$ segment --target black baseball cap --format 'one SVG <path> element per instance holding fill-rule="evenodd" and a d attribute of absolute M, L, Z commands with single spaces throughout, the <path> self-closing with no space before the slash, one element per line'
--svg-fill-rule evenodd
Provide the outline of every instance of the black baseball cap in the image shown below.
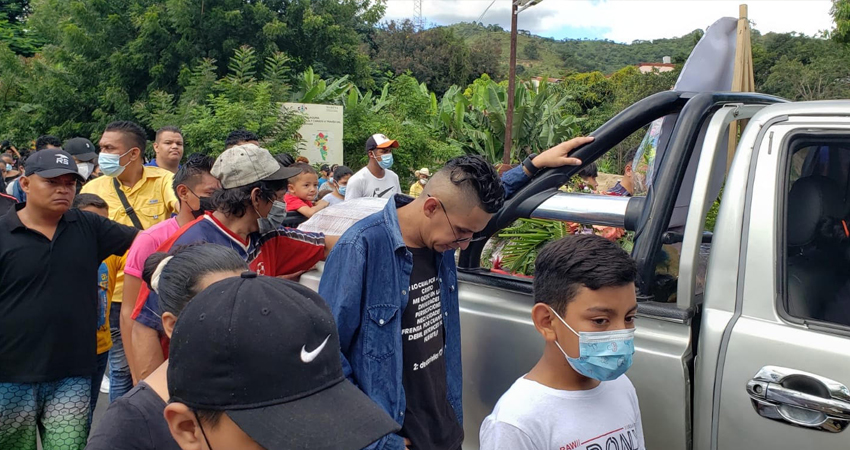
<path fill-rule="evenodd" d="M 294 282 L 247 272 L 240 277 L 229 278 L 215 283 L 196 296 L 182 312 L 172 335 L 167 376 L 170 401 L 182 403 L 196 410 L 224 411 L 243 431 L 264 448 L 361 449 L 390 433 L 399 431 L 400 425 L 344 377 L 341 364 L 339 340 L 333 316 L 324 300 L 312 290 Z"/>
<path fill-rule="evenodd" d="M 79 174 L 77 166 L 72 156 L 62 149 L 44 149 L 30 155 L 25 162 L 26 172 L 27 175 L 38 175 L 44 178 L 53 178 L 67 174 L 74 174 L 82 183 L 86 180 Z"/>
<path fill-rule="evenodd" d="M 90 162 L 94 160 L 98 157 L 95 146 L 90 140 L 80 137 L 67 140 L 62 148 L 78 160 L 86 162 Z"/>

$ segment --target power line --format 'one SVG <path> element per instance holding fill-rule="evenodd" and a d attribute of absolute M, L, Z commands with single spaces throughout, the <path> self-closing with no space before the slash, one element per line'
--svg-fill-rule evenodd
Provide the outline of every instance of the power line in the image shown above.
<path fill-rule="evenodd" d="M 476 21 L 477 22 L 481 22 L 481 21 L 486 13 L 489 11 L 490 7 L 492 7 L 496 0 L 493 0 L 490 4 L 482 13 L 478 18 Z"/>

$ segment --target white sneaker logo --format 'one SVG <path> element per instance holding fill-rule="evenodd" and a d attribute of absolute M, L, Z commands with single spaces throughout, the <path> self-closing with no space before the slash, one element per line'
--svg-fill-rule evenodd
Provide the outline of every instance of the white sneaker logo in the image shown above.
<path fill-rule="evenodd" d="M 305 363 L 309 363 L 316 359 L 316 358 L 321 352 L 327 343 L 331 335 L 328 335 L 325 339 L 320 346 L 319 346 L 314 350 L 310 352 L 306 351 L 306 345 L 303 346 L 301 352 L 301 360 Z"/>

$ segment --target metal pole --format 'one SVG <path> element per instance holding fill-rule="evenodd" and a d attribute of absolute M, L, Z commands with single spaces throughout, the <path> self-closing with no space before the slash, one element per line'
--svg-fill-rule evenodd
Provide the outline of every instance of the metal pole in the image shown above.
<path fill-rule="evenodd" d="M 516 63 L 517 31 L 517 6 L 515 2 L 512 2 L 511 15 L 512 13 L 511 26 L 510 49 L 509 76 L 509 83 L 507 93 L 506 125 L 503 160 L 503 164 L 509 165 L 511 161 L 512 137 L 515 89 Z"/>

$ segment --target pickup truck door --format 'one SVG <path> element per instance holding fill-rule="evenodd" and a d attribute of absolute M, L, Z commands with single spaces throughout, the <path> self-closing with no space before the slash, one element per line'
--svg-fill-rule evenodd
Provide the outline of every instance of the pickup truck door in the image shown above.
<path fill-rule="evenodd" d="M 694 425 L 697 429 L 710 426 L 710 442 L 695 438 L 696 450 L 731 449 L 767 450 L 786 449 L 829 449 L 848 448 L 850 435 L 845 429 L 850 419 L 850 358 L 850 333 L 848 328 L 811 320 L 797 320 L 786 313 L 786 225 L 790 162 L 794 140 L 800 133 L 846 134 L 850 142 L 850 102 L 818 102 L 770 106 L 758 113 L 744 132 L 727 184 L 714 235 L 724 241 L 739 240 L 740 252 L 732 255 L 712 255 L 705 298 L 704 342 L 719 342 L 716 368 L 706 368 L 717 372 L 712 385 L 698 385 L 697 389 L 709 394 L 711 418 Z M 737 273 L 726 270 L 721 265 L 738 268 Z M 732 186 L 746 190 L 729 191 Z"/>

